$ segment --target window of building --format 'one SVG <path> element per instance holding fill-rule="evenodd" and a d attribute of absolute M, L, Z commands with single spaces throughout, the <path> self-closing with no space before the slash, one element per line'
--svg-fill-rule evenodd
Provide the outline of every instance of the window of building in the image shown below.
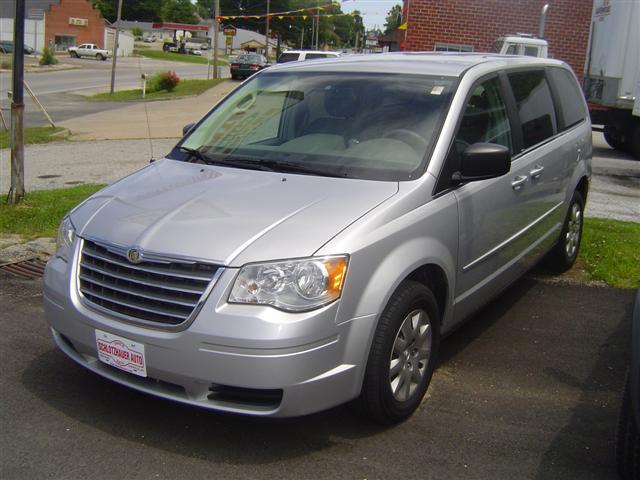
<path fill-rule="evenodd" d="M 76 35 L 55 35 L 54 44 L 55 42 L 55 50 L 60 51 L 66 51 L 70 47 L 76 45 Z"/>
<path fill-rule="evenodd" d="M 562 128 L 566 129 L 582 121 L 586 117 L 587 113 L 584 106 L 583 95 L 577 83 L 569 71 L 561 68 L 551 68 L 549 70 L 552 81 L 557 91 L 562 112 Z"/>
<path fill-rule="evenodd" d="M 557 131 L 556 117 L 551 93 L 543 70 L 538 70 L 513 73 L 509 74 L 508 77 L 516 102 L 522 129 L 523 139 L 523 148 L 526 149 L 541 142 L 554 135 Z"/>
<path fill-rule="evenodd" d="M 436 42 L 434 50 L 444 52 L 474 52 L 474 47 L 470 45 L 454 44 L 442 43 Z"/>

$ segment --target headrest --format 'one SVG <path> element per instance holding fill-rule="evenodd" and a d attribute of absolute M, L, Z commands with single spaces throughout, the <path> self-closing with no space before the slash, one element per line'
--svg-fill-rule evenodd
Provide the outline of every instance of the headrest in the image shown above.
<path fill-rule="evenodd" d="M 327 89 L 325 96 L 325 109 L 332 117 L 348 118 L 353 117 L 357 111 L 358 101 L 354 87 L 348 87 L 332 86 Z"/>

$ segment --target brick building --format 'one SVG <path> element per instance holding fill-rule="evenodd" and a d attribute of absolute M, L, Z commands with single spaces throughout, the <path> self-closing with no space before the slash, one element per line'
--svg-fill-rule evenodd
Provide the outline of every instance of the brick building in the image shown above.
<path fill-rule="evenodd" d="M 105 49 L 105 28 L 107 24 L 98 10 L 94 8 L 88 0 L 60 0 L 56 2 L 52 2 L 46 14 L 45 29 L 45 42 L 49 45 L 55 45 L 56 49 L 64 49 L 72 45 L 77 45 L 85 43 L 93 43 Z"/>
<path fill-rule="evenodd" d="M 547 2 L 550 6 L 546 19 L 545 38 L 549 44 L 550 56 L 565 61 L 570 64 L 578 76 L 582 78 L 584 70 L 591 20 L 592 0 L 404 0 L 404 9 L 407 31 L 403 49 L 408 51 L 433 50 L 456 51 L 490 51 L 494 41 L 502 35 L 520 33 L 537 34 L 542 7 Z"/>
<path fill-rule="evenodd" d="M 54 47 L 58 50 L 66 50 L 69 46 L 85 43 L 94 43 L 104 48 L 106 22 L 101 16 L 100 12 L 93 8 L 90 0 L 26 0 L 25 9 L 26 16 L 25 25 L 25 43 L 40 51 L 46 46 Z M 0 0 L 0 40 L 13 40 L 13 30 L 15 14 L 15 0 Z"/>

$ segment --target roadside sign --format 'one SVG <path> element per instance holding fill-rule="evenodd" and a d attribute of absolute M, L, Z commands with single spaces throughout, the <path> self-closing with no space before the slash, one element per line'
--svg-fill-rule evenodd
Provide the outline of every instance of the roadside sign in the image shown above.
<path fill-rule="evenodd" d="M 225 36 L 230 37 L 236 36 L 237 30 L 234 26 L 229 26 L 231 25 L 227 26 L 224 26 L 222 30 Z"/>

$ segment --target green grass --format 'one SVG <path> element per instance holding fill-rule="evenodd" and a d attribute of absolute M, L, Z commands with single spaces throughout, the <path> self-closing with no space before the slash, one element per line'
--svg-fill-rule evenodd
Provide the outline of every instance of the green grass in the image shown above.
<path fill-rule="evenodd" d="M 55 136 L 51 136 L 65 129 L 58 127 L 31 127 L 24 129 L 24 144 L 36 144 L 45 143 L 62 140 L 65 137 Z M 0 148 L 9 148 L 10 144 L 9 140 L 9 132 L 0 128 Z"/>
<path fill-rule="evenodd" d="M 172 92 L 160 91 L 149 93 L 147 92 L 144 100 L 161 100 L 200 94 L 212 87 L 223 81 L 223 79 L 202 80 L 196 79 L 194 80 L 181 80 Z M 142 100 L 142 89 L 127 90 L 117 91 L 112 95 L 108 93 L 101 93 L 86 97 L 88 101 L 102 102 L 107 101 L 131 101 Z"/>
<path fill-rule="evenodd" d="M 585 220 L 580 256 L 584 260 L 587 271 L 593 279 L 603 281 L 611 286 L 622 288 L 637 288 L 640 283 L 640 223 L 635 223 L 601 219 L 593 219 L 589 218 Z"/>
<path fill-rule="evenodd" d="M 23 202 L 17 205 L 8 205 L 4 201 L 0 202 L 0 234 L 15 234 L 22 235 L 27 240 L 40 237 L 55 237 L 59 223 L 66 213 L 86 198 L 101 188 L 103 185 L 82 185 L 69 188 L 53 190 L 43 190 L 27 193 Z"/>
<path fill-rule="evenodd" d="M 135 49 L 133 53 L 149 58 L 168 61 L 173 61 L 189 63 L 207 64 L 208 62 L 206 57 L 170 52 L 166 52 L 161 50 L 143 49 Z M 219 58 L 218 63 L 220 65 L 225 65 L 229 62 L 222 58 Z M 213 66 L 213 61 L 211 63 Z"/>

